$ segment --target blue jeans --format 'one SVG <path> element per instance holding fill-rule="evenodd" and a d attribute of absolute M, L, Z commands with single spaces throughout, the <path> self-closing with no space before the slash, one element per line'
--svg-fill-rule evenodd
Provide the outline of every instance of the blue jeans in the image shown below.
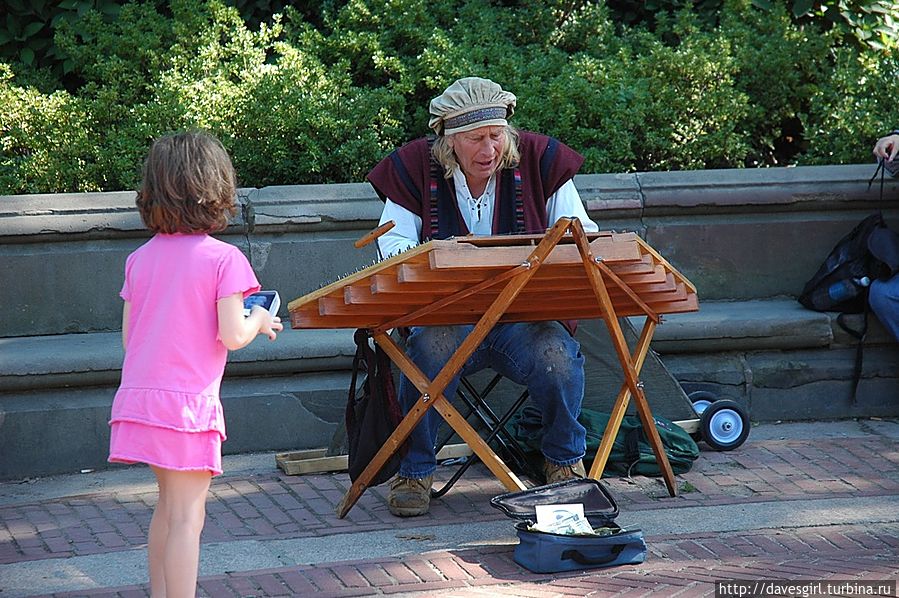
<path fill-rule="evenodd" d="M 582 459 L 585 454 L 586 430 L 578 421 L 584 392 L 584 359 L 578 343 L 558 321 L 529 323 L 497 324 L 464 365 L 460 375 L 468 375 L 489 367 L 516 383 L 527 387 L 531 398 L 541 412 L 544 429 L 541 451 L 547 460 L 560 465 L 569 465 Z M 438 327 L 413 327 L 406 341 L 406 353 L 429 380 L 433 380 L 471 330 L 473 325 Z M 438 426 L 443 418 L 433 409 L 429 409 L 409 437 L 409 451 L 401 463 L 399 475 L 408 478 L 422 478 L 432 474 L 436 468 L 435 446 Z M 399 402 L 407 413 L 422 393 L 402 375 L 399 390 Z M 450 400 L 454 395 L 460 379 L 457 375 L 442 393 Z"/>
<path fill-rule="evenodd" d="M 899 341 L 899 274 L 887 280 L 875 280 L 871 283 L 868 301 L 872 310 L 894 339 Z"/>

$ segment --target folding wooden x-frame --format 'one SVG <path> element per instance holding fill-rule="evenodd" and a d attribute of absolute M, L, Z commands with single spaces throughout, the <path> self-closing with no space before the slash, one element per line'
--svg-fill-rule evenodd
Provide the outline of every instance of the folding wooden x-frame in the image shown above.
<path fill-rule="evenodd" d="M 608 329 L 625 378 L 589 475 L 597 479 L 601 476 L 631 396 L 671 496 L 676 495 L 675 480 L 638 376 L 661 314 L 698 310 L 695 288 L 634 233 L 597 233 L 591 242 L 577 219 L 560 219 L 545 235 L 494 237 L 466 237 L 444 241 L 432 241 L 378 263 L 290 303 L 291 323 L 296 328 L 368 328 L 374 339 L 422 395 L 348 491 L 338 507 L 338 517 L 345 517 L 381 468 L 400 447 L 430 407 L 435 409 L 509 491 L 526 487 L 442 394 L 497 322 L 534 321 L 602 318 Z M 475 324 L 471 332 L 433 380 L 428 379 L 388 334 L 397 326 Z M 633 355 L 628 347 L 617 318 L 634 315 L 647 317 Z"/>

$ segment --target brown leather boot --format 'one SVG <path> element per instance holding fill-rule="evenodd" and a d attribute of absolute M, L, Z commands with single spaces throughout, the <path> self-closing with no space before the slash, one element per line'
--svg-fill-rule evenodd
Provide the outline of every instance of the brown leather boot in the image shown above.
<path fill-rule="evenodd" d="M 570 465 L 558 465 L 545 460 L 544 465 L 544 472 L 547 484 L 564 481 L 570 479 L 586 477 L 586 472 L 582 459 Z"/>
<path fill-rule="evenodd" d="M 393 515 L 401 517 L 412 517 L 425 514 L 429 511 L 430 493 L 433 479 L 433 475 L 420 479 L 407 478 L 398 476 L 391 481 L 387 502 L 389 510 Z"/>

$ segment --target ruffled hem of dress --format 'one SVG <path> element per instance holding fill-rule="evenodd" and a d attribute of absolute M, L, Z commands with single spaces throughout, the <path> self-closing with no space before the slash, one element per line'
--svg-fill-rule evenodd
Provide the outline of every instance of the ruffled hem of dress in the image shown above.
<path fill-rule="evenodd" d="M 113 402 L 110 422 L 127 421 L 187 432 L 196 432 L 217 431 L 224 439 L 226 435 L 225 423 L 223 409 L 218 396 L 205 393 L 185 392 L 160 389 L 127 387 L 118 389 Z"/>
<path fill-rule="evenodd" d="M 218 427 L 200 428 L 187 428 L 154 421 L 146 420 L 134 417 L 120 417 L 112 418 L 107 422 L 110 426 L 115 423 L 122 422 L 127 422 L 167 429 L 180 432 L 193 433 L 216 432 L 220 435 L 223 443 L 227 438 L 224 428 L 220 429 Z"/>
<path fill-rule="evenodd" d="M 129 457 L 125 455 L 110 455 L 106 462 L 113 463 L 132 465 L 141 463 L 149 466 L 153 466 L 168 470 L 181 471 L 208 471 L 214 476 L 223 475 L 223 470 L 208 466 L 202 466 L 186 467 L 174 466 L 165 463 L 152 461 L 144 457 Z"/>

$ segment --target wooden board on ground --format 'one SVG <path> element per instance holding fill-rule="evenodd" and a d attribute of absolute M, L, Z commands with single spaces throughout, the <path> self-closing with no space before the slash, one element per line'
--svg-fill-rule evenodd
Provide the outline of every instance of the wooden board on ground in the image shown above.
<path fill-rule="evenodd" d="M 287 475 L 299 475 L 315 473 L 337 472 L 346 471 L 348 467 L 348 455 L 326 456 L 326 449 L 311 449 L 307 450 L 279 453 L 275 455 L 276 465 Z M 465 444 L 451 444 L 443 447 L 437 454 L 437 461 L 470 456 L 473 451 Z"/>

